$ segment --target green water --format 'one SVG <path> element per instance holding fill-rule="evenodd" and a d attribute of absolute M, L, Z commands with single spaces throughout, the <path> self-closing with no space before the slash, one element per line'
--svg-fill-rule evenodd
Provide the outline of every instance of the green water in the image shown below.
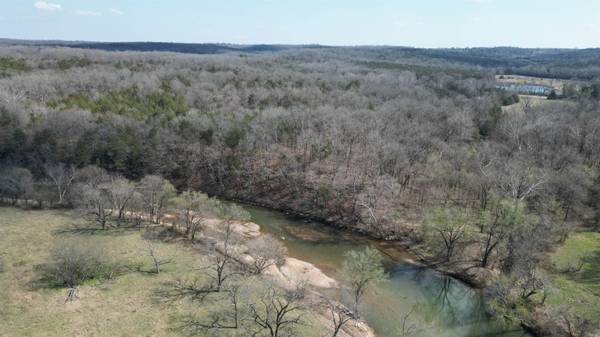
<path fill-rule="evenodd" d="M 280 239 L 287 246 L 289 255 L 314 264 L 329 276 L 341 280 L 340 271 L 345 252 L 362 248 L 369 244 L 377 246 L 389 256 L 386 260 L 386 268 L 391 278 L 373 287 L 365 296 L 361 310 L 366 320 L 375 330 L 379 337 L 398 336 L 405 315 L 410 312 L 406 325 L 414 327 L 420 331 L 416 336 L 429 337 L 519 337 L 529 336 L 521 328 L 504 326 L 493 321 L 485 314 L 483 297 L 479 291 L 470 288 L 457 280 L 444 276 L 432 270 L 418 267 L 403 260 L 409 256 L 400 249 L 371 241 L 361 236 L 335 230 L 320 223 L 305 221 L 274 211 L 258 207 L 244 205 L 263 232 L 269 233 Z M 344 301 L 348 296 L 338 291 L 330 296 L 338 296 Z"/>

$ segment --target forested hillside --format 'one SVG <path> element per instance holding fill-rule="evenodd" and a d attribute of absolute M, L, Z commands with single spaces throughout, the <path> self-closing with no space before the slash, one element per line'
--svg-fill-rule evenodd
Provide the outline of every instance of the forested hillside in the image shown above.
<path fill-rule="evenodd" d="M 221 55 L 191 55 L 168 53 L 112 52 L 65 48 L 5 47 L 0 49 L 0 161 L 3 170 L 0 192 L 4 198 L 36 200 L 56 205 L 70 205 L 69 186 L 74 170 L 93 164 L 136 181 L 148 174 L 162 175 L 181 190 L 190 188 L 322 219 L 335 225 L 356 229 L 376 237 L 423 244 L 425 255 L 448 262 L 456 260 L 479 268 L 499 269 L 531 282 L 522 283 L 537 295 L 542 290 L 537 276 L 531 274 L 543 254 L 566 240 L 573 228 L 600 226 L 600 108 L 596 86 L 584 87 L 572 99 L 536 104 L 495 91 L 495 71 L 434 60 L 439 51 L 431 52 L 432 59 L 419 60 L 417 56 L 382 57 L 378 48 L 338 49 L 298 48 L 271 54 L 228 53 Z M 549 57 L 547 52 L 535 57 Z"/>
<path fill-rule="evenodd" d="M 321 52 L 332 51 L 334 59 L 345 55 L 354 60 L 385 62 L 389 62 L 396 67 L 407 64 L 416 65 L 430 65 L 447 68 L 471 69 L 480 68 L 500 74 L 509 74 L 566 79 L 593 80 L 600 77 L 600 48 L 580 49 L 521 48 L 507 47 L 483 48 L 445 48 L 433 49 L 406 47 L 378 46 L 339 47 L 320 45 L 245 45 L 206 43 L 125 42 L 56 41 L 39 41 L 0 39 L 0 46 L 13 46 L 26 45 L 44 47 L 65 47 L 96 50 L 117 51 L 173 52 L 195 54 L 213 54 L 244 53 L 258 54 L 311 49 Z"/>
<path fill-rule="evenodd" d="M 134 179 L 150 173 L 160 173 L 182 186 L 193 186 L 217 193 L 283 206 L 346 225 L 356 225 L 385 236 L 401 231 L 397 224 L 421 218 L 423 208 L 449 203 L 476 209 L 485 207 L 493 194 L 521 199 L 542 210 L 555 203 L 568 220 L 594 221 L 595 206 L 590 198 L 600 158 L 597 103 L 592 97 L 539 107 L 522 103 L 517 113 L 502 113 L 503 96 L 495 91 L 493 75 L 483 72 L 450 70 L 433 72 L 427 67 L 417 65 L 395 69 L 375 63 L 353 63 L 343 54 L 306 50 L 267 56 L 237 55 L 204 56 L 122 53 L 60 49 L 7 48 L 2 50 L 2 161 L 28 167 L 36 178 L 44 178 L 43 165 L 58 162 L 79 167 L 94 163 Z"/>

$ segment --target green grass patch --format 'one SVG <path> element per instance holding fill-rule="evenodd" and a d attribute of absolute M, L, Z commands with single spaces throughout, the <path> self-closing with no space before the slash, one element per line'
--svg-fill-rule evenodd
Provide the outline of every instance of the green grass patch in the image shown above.
<path fill-rule="evenodd" d="M 592 317 L 600 317 L 600 233 L 590 232 L 581 232 L 574 234 L 560 247 L 552 254 L 550 258 L 555 270 L 551 274 L 552 282 L 555 289 L 554 293 L 548 298 L 548 303 L 553 306 L 566 305 L 571 307 L 580 315 Z M 564 272 L 570 266 L 575 266 L 577 270 L 581 267 L 580 271 L 572 272 Z"/>
<path fill-rule="evenodd" d="M 12 208 L 0 208 L 0 258 L 3 268 L 0 277 L 0 336 L 186 336 L 186 331 L 179 328 L 181 324 L 180 319 L 192 315 L 198 319 L 208 321 L 211 313 L 220 306 L 227 308 L 227 301 L 216 302 L 216 297 L 205 303 L 190 300 L 162 301 L 157 294 L 161 289 L 179 279 L 186 280 L 207 277 L 203 272 L 208 264 L 208 257 L 177 236 L 170 236 L 152 241 L 158 255 L 172 261 L 162 266 L 160 275 L 153 273 L 152 262 L 149 256 L 143 230 L 124 228 L 102 231 L 90 227 L 73 212 L 58 210 L 28 211 Z M 113 257 L 128 267 L 127 271 L 109 279 L 88 279 L 78 288 L 78 299 L 70 303 L 65 303 L 67 289 L 43 283 L 43 266 L 51 261 L 53 247 L 65 241 L 80 240 L 83 244 L 92 243 L 100 245 Z M 243 300 L 242 307 L 246 308 L 250 300 L 258 302 L 259 294 L 270 286 L 261 277 L 254 277 L 242 281 L 244 289 L 240 296 Z M 305 325 L 295 336 L 317 337 L 322 331 L 311 312 L 305 312 Z M 237 331 L 223 332 L 218 336 L 234 336 Z"/>

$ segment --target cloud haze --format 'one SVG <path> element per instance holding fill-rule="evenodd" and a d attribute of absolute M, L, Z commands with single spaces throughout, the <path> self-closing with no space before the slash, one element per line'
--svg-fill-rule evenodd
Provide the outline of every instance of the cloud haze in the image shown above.
<path fill-rule="evenodd" d="M 58 11 L 62 9 L 62 6 L 59 4 L 51 3 L 43 1 L 39 1 L 34 3 L 34 7 L 40 10 L 53 11 Z"/>

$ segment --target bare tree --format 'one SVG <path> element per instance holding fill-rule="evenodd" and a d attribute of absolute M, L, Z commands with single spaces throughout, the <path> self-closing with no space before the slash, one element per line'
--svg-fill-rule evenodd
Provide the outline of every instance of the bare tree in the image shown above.
<path fill-rule="evenodd" d="M 74 176 L 74 183 L 84 184 L 95 188 L 102 184 L 110 182 L 110 176 L 108 172 L 104 169 L 98 166 L 90 165 L 76 170 Z"/>
<path fill-rule="evenodd" d="M 352 320 L 353 316 L 352 312 L 347 308 L 340 303 L 336 303 L 330 300 L 326 301 L 326 306 L 330 314 L 332 326 L 333 326 L 332 337 L 337 337 L 340 332 L 345 325 Z"/>
<path fill-rule="evenodd" d="M 112 177 L 110 182 L 108 191 L 112 205 L 113 210 L 117 213 L 117 222 L 120 223 L 123 219 L 125 209 L 132 196 L 135 191 L 135 184 L 124 178 L 120 177 Z"/>
<path fill-rule="evenodd" d="M 131 196 L 127 204 L 127 209 L 126 213 L 130 221 L 133 221 L 134 226 L 141 228 L 143 225 L 145 220 L 144 213 L 145 209 L 145 205 L 144 200 L 142 196 L 138 191 L 134 191 Z"/>
<path fill-rule="evenodd" d="M 63 163 L 56 163 L 52 164 L 46 164 L 43 166 L 46 174 L 54 186 L 56 190 L 59 205 L 63 205 L 65 201 L 65 198 L 73 181 L 75 172 L 75 168 L 71 165 L 69 166 Z"/>
<path fill-rule="evenodd" d="M 212 330 L 235 330 L 241 328 L 241 312 L 240 303 L 239 286 L 234 285 L 227 288 L 225 292 L 226 296 L 226 304 L 217 308 L 217 310 L 211 310 L 208 315 L 208 319 L 199 319 L 193 316 L 188 316 L 183 322 L 183 328 L 186 330 L 196 334 L 200 333 L 204 334 Z"/>
<path fill-rule="evenodd" d="M 270 337 L 278 337 L 293 330 L 297 326 L 302 324 L 301 308 L 294 297 L 286 294 L 280 294 L 272 287 L 267 290 L 256 304 L 249 304 L 251 318 L 259 330 L 252 335 L 256 336 L 260 333 L 266 331 Z"/>
<path fill-rule="evenodd" d="M 231 268 L 231 264 L 235 262 L 233 255 L 232 245 L 234 244 L 235 236 L 232 229 L 232 225 L 230 221 L 227 221 L 226 227 L 221 237 L 222 240 L 216 243 L 219 246 L 214 254 L 213 253 L 212 264 L 207 268 L 212 272 L 210 276 L 212 280 L 212 287 L 219 293 L 227 280 L 232 276 L 241 274 L 239 272 Z"/>
<path fill-rule="evenodd" d="M 180 195 L 173 199 L 173 205 L 180 216 L 183 219 L 185 227 L 185 235 L 189 237 L 193 241 L 200 226 L 202 219 L 206 214 L 201 214 L 211 212 L 211 207 L 213 203 L 205 194 L 188 190 L 180 194 Z"/>
<path fill-rule="evenodd" d="M 109 220 L 112 214 L 111 204 L 110 199 L 109 186 L 105 184 L 101 184 L 95 187 L 90 185 L 81 184 L 77 184 L 75 188 L 75 193 L 77 196 L 75 203 L 80 209 L 92 217 L 93 221 L 100 226 L 103 230 L 107 228 Z"/>
<path fill-rule="evenodd" d="M 161 266 L 165 265 L 166 264 L 172 263 L 174 259 L 172 258 L 165 258 L 160 256 L 157 245 L 150 240 L 146 238 L 145 242 L 148 254 L 151 258 L 153 263 L 154 269 L 154 273 L 159 274 L 161 270 Z"/>
<path fill-rule="evenodd" d="M 260 274 L 272 265 L 280 266 L 285 263 L 285 255 L 287 251 L 284 245 L 278 240 L 269 234 L 265 234 L 248 242 L 249 253 L 253 258 L 252 264 L 250 266 L 250 272 L 254 274 Z"/>
<path fill-rule="evenodd" d="M 167 205 L 168 201 L 175 195 L 175 187 L 168 181 L 159 176 L 151 175 L 150 176 L 146 176 L 138 183 L 138 191 L 142 196 L 146 208 L 155 223 L 160 223 L 162 213 Z"/>

